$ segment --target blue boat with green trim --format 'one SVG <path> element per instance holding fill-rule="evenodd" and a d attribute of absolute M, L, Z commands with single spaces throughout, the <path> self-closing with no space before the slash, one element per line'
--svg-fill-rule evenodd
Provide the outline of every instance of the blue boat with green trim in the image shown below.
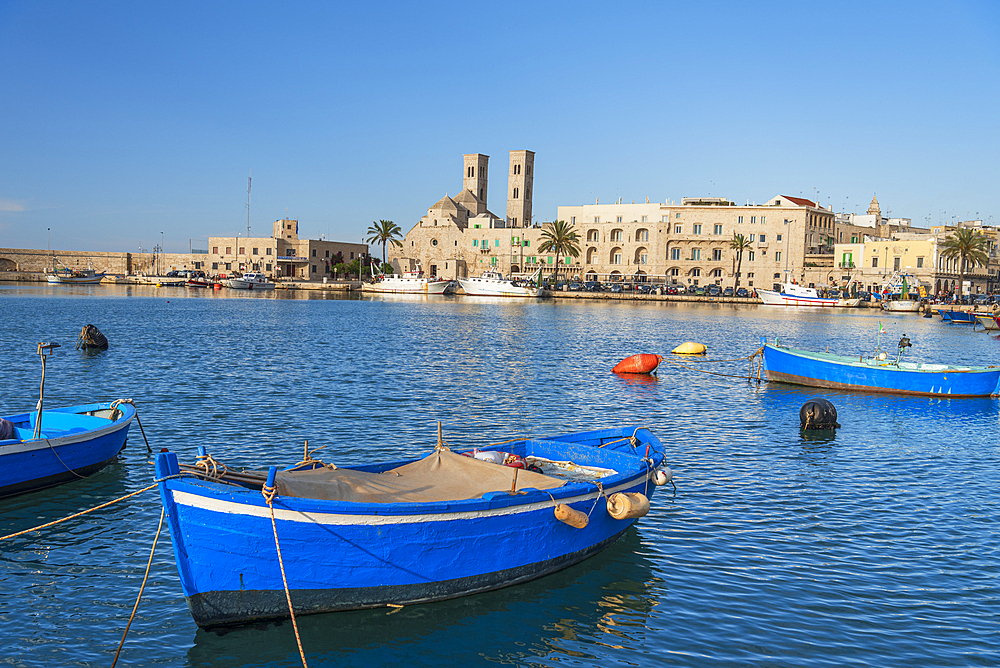
<path fill-rule="evenodd" d="M 195 465 L 182 465 L 172 451 L 156 455 L 155 469 L 184 595 L 197 625 L 207 628 L 313 613 L 414 604 L 473 594 L 532 580 L 580 562 L 612 545 L 649 507 L 649 499 L 658 485 L 672 482 L 661 442 L 645 427 L 623 427 L 536 439 L 522 439 L 459 454 L 441 445 L 422 458 L 342 468 L 314 460 L 308 452 L 298 465 L 279 470 L 231 472 L 202 451 Z"/>
<path fill-rule="evenodd" d="M 847 356 L 826 352 L 815 352 L 791 348 L 762 341 L 763 368 L 768 380 L 807 386 L 833 389 L 917 395 L 960 397 L 984 397 L 1000 395 L 1000 366 L 954 366 L 943 364 L 904 361 L 900 359 L 904 349 L 910 346 L 909 340 L 904 336 L 894 359 L 885 351 L 877 350 L 874 355 Z"/>

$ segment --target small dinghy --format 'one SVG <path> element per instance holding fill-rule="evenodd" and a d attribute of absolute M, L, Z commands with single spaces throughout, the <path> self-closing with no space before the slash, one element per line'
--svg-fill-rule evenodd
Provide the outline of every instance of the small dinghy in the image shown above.
<path fill-rule="evenodd" d="M 610 546 L 647 508 L 656 486 L 672 482 L 660 441 L 645 428 L 628 427 L 516 441 L 460 454 L 440 445 L 423 458 L 346 468 L 323 464 L 307 455 L 301 464 L 280 471 L 231 473 L 201 450 L 198 467 L 181 465 L 173 452 L 156 455 L 156 474 L 184 594 L 195 622 L 203 628 L 252 622 L 300 614 L 415 604 L 473 594 L 532 580 L 580 562 Z"/>

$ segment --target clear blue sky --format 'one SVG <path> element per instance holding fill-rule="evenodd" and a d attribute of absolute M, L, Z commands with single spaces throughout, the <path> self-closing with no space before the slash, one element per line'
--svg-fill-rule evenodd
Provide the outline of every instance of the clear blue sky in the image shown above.
<path fill-rule="evenodd" d="M 482 152 L 491 155 L 490 210 L 505 214 L 507 150 L 535 150 L 535 219 L 552 220 L 559 205 L 712 195 L 761 202 L 779 193 L 818 199 L 836 209 L 864 213 L 874 192 L 890 215 L 908 217 L 917 225 L 977 217 L 1000 226 L 1000 4 L 995 0 L 940 2 L 544 2 L 462 3 L 52 2 L 0 0 L 0 246 L 43 248 L 68 249 L 129 251 L 163 242 L 168 253 L 206 246 L 207 235 L 246 232 L 246 176 L 253 171 L 251 231 L 264 237 L 277 217 L 298 218 L 301 235 L 359 242 L 373 219 L 392 219 L 407 232 L 433 202 L 461 189 L 462 153 Z"/>

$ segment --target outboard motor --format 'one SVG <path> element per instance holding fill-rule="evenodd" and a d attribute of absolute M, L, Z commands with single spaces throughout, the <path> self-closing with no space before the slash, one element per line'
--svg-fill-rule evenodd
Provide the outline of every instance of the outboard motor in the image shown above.
<path fill-rule="evenodd" d="M 800 421 L 802 430 L 831 430 L 841 427 L 837 422 L 837 410 L 831 402 L 822 398 L 814 398 L 806 402 L 800 409 Z"/>

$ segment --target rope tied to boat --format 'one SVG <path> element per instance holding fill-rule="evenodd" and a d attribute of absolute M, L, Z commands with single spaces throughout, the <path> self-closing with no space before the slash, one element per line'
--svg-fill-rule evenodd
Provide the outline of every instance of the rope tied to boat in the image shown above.
<path fill-rule="evenodd" d="M 273 504 L 274 500 L 277 495 L 277 484 L 270 486 L 265 483 L 262 487 L 261 492 L 270 510 L 270 517 L 283 584 L 284 590 L 296 641 L 303 667 L 308 668 L 302 645 L 290 595 L 277 532 Z"/>
<path fill-rule="evenodd" d="M 603 488 L 603 484 L 599 481 L 595 482 L 599 493 L 595 498 L 594 504 L 590 510 L 587 514 L 588 520 L 596 507 L 602 496 L 607 500 L 607 495 Z"/>
<path fill-rule="evenodd" d="M 197 454 L 196 459 L 195 466 L 204 471 L 205 476 L 212 479 L 218 479 L 225 475 L 228 471 L 228 467 L 223 463 L 217 461 L 211 455 L 207 454 Z M 222 469 L 221 474 L 219 471 L 220 465 Z"/>
<path fill-rule="evenodd" d="M 161 532 L 165 515 L 165 508 L 161 508 L 161 513 L 157 530 L 154 539 L 149 558 L 133 610 L 125 629 L 113 661 L 111 668 L 114 668 L 117 662 L 128 632 L 136 614 L 151 567 L 152 560 L 154 555 L 159 536 Z"/>
<path fill-rule="evenodd" d="M 118 406 L 122 404 L 130 404 L 135 410 L 136 421 L 139 426 L 142 435 L 148 452 L 153 452 L 147 438 L 140 420 L 137 407 L 133 399 L 129 398 L 119 399 L 113 402 L 111 406 L 113 411 L 118 410 Z M 117 417 L 113 412 L 112 419 L 116 421 Z"/>

